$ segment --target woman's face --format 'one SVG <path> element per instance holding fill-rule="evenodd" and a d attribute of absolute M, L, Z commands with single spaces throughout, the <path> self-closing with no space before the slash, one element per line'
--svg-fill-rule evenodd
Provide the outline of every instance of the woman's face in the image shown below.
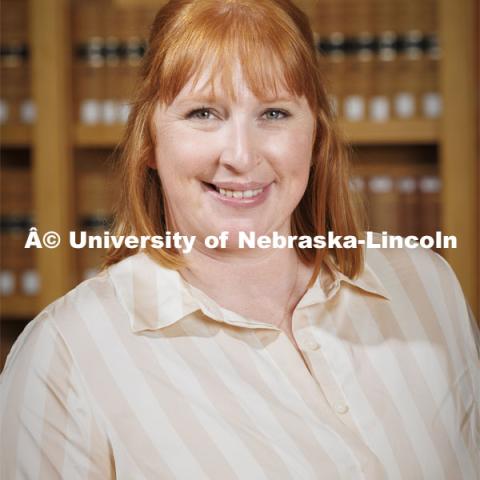
<path fill-rule="evenodd" d="M 236 69 L 235 83 L 236 102 L 229 100 L 217 81 L 215 85 L 216 98 L 209 98 L 209 90 L 202 88 L 209 74 L 206 70 L 194 90 L 188 82 L 170 106 L 158 106 L 153 117 L 156 137 L 155 160 L 150 166 L 157 169 L 165 194 L 170 222 L 169 229 L 202 240 L 208 235 L 218 235 L 223 231 L 230 231 L 230 239 L 234 239 L 239 231 L 254 232 L 258 235 L 270 234 L 275 231 L 287 236 L 290 232 L 290 217 L 305 192 L 308 180 L 314 135 L 314 117 L 305 98 L 292 97 L 285 91 L 279 93 L 279 97 L 263 102 L 256 98 L 247 87 L 240 70 Z"/>

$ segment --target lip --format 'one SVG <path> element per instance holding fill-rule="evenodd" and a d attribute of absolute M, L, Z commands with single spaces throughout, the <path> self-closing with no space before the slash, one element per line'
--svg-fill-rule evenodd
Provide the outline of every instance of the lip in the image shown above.
<path fill-rule="evenodd" d="M 215 182 L 214 185 L 219 188 L 243 191 L 263 188 L 263 191 L 255 197 L 243 198 L 225 197 L 215 190 L 207 186 L 206 182 L 202 182 L 202 187 L 206 193 L 212 196 L 216 200 L 227 206 L 240 207 L 248 208 L 257 206 L 263 203 L 266 199 L 270 192 L 272 183 L 267 184 L 255 183 L 256 182 L 243 183 L 225 182 L 219 183 Z"/>
<path fill-rule="evenodd" d="M 244 183 L 238 182 L 210 182 L 211 184 L 216 186 L 217 188 L 221 188 L 231 190 L 242 191 L 253 190 L 262 188 L 266 188 L 271 183 L 248 182 Z"/>

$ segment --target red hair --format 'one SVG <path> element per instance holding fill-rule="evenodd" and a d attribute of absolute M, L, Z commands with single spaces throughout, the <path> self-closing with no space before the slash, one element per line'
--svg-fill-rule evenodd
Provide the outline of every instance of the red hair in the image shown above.
<path fill-rule="evenodd" d="M 215 78 L 220 78 L 226 94 L 235 99 L 232 57 L 239 60 L 247 86 L 261 100 L 282 87 L 292 94 L 305 97 L 316 119 L 316 135 L 312 150 L 311 170 L 308 185 L 304 195 L 292 215 L 291 226 L 293 235 L 326 235 L 330 229 L 337 235 L 352 235 L 362 238 L 348 183 L 348 149 L 337 132 L 334 117 L 321 76 L 313 35 L 307 16 L 289 0 L 170 0 L 157 14 L 151 28 L 147 52 L 143 64 L 139 86 L 121 145 L 119 164 L 122 186 L 120 199 L 115 209 L 113 235 L 165 235 L 166 227 L 163 193 L 157 171 L 147 166 L 154 157 L 155 141 L 152 125 L 153 114 L 157 101 L 168 106 L 192 77 L 195 84 L 206 66 L 212 66 L 210 81 L 213 90 Z M 298 256 L 305 262 L 315 266 L 312 284 L 324 261 L 330 263 L 350 278 L 356 276 L 363 268 L 363 251 L 359 249 L 297 249 Z M 186 262 L 178 250 L 156 249 L 147 245 L 146 252 L 164 266 L 177 269 Z M 103 266 L 107 267 L 136 252 L 123 246 L 118 249 L 111 247 Z"/>

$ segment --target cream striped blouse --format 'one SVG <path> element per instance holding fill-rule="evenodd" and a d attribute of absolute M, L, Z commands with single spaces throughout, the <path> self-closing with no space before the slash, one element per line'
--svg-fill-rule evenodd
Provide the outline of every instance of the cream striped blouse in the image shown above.
<path fill-rule="evenodd" d="M 480 399 L 479 357 L 474 322 L 452 269 L 439 255 L 426 250 L 368 250 L 365 272 L 356 280 L 324 270 L 299 303 L 293 315 L 293 331 L 302 356 L 278 327 L 244 318 L 221 307 L 182 279 L 177 272 L 160 267 L 143 252 L 124 260 L 94 278 L 84 282 L 45 309 L 30 323 L 13 347 L 1 378 L 1 464 L 3 479 L 173 479 L 200 480 L 415 479 L 450 480 L 479 478 Z"/>

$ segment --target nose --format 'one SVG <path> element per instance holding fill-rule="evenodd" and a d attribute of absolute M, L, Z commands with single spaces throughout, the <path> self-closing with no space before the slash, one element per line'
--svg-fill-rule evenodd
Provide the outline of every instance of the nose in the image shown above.
<path fill-rule="evenodd" d="M 220 164 L 232 172 L 241 174 L 251 171 L 258 163 L 260 158 L 256 147 L 256 137 L 253 125 L 249 124 L 246 118 L 233 118 L 231 117 L 225 132 L 225 140 L 224 147 L 220 156 Z"/>

